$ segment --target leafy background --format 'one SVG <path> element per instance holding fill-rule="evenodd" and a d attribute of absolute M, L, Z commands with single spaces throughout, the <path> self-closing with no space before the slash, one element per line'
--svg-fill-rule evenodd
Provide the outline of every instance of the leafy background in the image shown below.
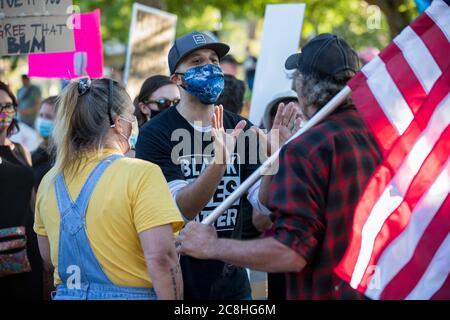
<path fill-rule="evenodd" d="M 302 2 L 306 4 L 306 10 L 302 36 L 302 41 L 318 33 L 331 32 L 341 35 L 357 49 L 371 46 L 382 48 L 405 26 L 411 22 L 418 14 L 413 0 L 305 0 L 301 1 L 281 0 L 253 0 L 249 1 L 227 0 L 139 0 L 138 2 L 176 14 L 178 17 L 177 34 L 180 35 L 193 30 L 205 30 L 216 31 L 223 40 L 229 42 L 235 50 L 235 54 L 242 58 L 245 53 L 245 48 L 248 43 L 253 54 L 258 54 L 258 40 L 261 32 L 265 6 L 270 4 Z M 102 31 L 105 41 L 117 41 L 126 44 L 128 36 L 133 0 L 75 0 L 74 3 L 79 5 L 83 12 L 100 8 L 102 12 Z M 375 23 L 376 28 L 367 27 Z"/>

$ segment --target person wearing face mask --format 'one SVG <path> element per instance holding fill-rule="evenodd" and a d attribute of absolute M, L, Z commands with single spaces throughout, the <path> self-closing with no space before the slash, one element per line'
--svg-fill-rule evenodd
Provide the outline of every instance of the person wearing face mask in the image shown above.
<path fill-rule="evenodd" d="M 54 266 L 54 283 L 57 289 L 52 299 L 61 300 L 101 300 L 132 299 L 145 300 L 182 298 L 182 278 L 174 243 L 174 235 L 183 225 L 183 221 L 166 185 L 165 180 L 158 166 L 141 160 L 127 158 L 123 155 L 134 147 L 138 133 L 138 125 L 134 114 L 134 106 L 124 87 L 111 79 L 92 80 L 85 78 L 68 84 L 61 96 L 53 136 L 56 149 L 55 165 L 43 179 L 38 191 L 37 198 L 34 229 L 38 236 L 40 252 L 48 271 Z"/>
<path fill-rule="evenodd" d="M 35 188 L 37 190 L 42 179 L 47 172 L 52 168 L 54 161 L 51 154 L 52 143 L 51 142 L 51 138 L 54 127 L 54 120 L 56 116 L 58 96 L 51 96 L 42 101 L 35 124 L 35 128 L 43 139 L 43 141 L 37 150 L 33 152 L 32 157 L 33 169 L 35 177 Z"/>
<path fill-rule="evenodd" d="M 216 41 L 204 32 L 192 32 L 176 40 L 168 55 L 171 80 L 179 86 L 181 94 L 181 102 L 174 108 L 170 108 L 141 128 L 136 150 L 136 157 L 158 164 L 161 168 L 168 182 L 171 193 L 185 219 L 201 221 L 210 213 L 250 175 L 259 167 L 260 161 L 257 147 L 250 150 L 250 140 L 256 132 L 250 131 L 251 123 L 238 115 L 226 110 L 221 106 L 215 106 L 224 88 L 224 75 L 219 65 L 220 58 L 226 55 L 230 49 L 228 45 Z M 214 260 L 200 260 L 185 256 L 181 256 L 181 263 L 183 274 L 185 298 L 189 300 L 208 299 L 251 299 L 251 291 L 248 277 L 245 269 Z M 215 226 L 220 238 L 242 238 L 242 200 L 237 202 L 216 221 Z M 259 201 L 259 184 L 248 192 L 247 197 L 252 206 L 261 211 L 268 211 Z M 237 140 L 243 130 L 249 139 Z"/>
<path fill-rule="evenodd" d="M 367 185 L 383 158 L 382 153 L 374 137 L 356 109 L 351 97 L 346 97 L 333 112 L 302 135 L 294 139 L 281 149 L 279 157 L 279 171 L 273 177 L 265 176 L 261 185 L 262 190 L 268 187 L 261 200 L 274 210 L 270 217 L 273 222 L 273 233 L 270 237 L 247 241 L 239 241 L 227 239 L 218 239 L 212 227 L 190 222 L 180 233 L 179 252 L 203 259 L 216 259 L 269 272 L 285 273 L 286 285 L 285 295 L 288 300 L 356 300 L 368 299 L 336 274 L 336 267 L 344 256 L 353 231 L 354 212 Z M 320 34 L 304 45 L 300 52 L 290 55 L 285 62 L 285 69 L 294 71 L 294 86 L 302 114 L 307 122 L 330 102 L 359 71 L 360 65 L 356 52 L 343 38 L 332 34 Z M 272 126 L 278 126 L 278 120 L 276 115 Z M 448 273 L 444 271 L 442 279 L 446 278 Z M 421 259 L 415 256 L 410 259 Z"/>
<path fill-rule="evenodd" d="M 139 127 L 143 126 L 146 122 L 155 117 L 168 108 L 175 106 L 180 102 L 180 92 L 177 86 L 171 81 L 169 77 L 161 75 L 157 75 L 146 79 L 142 86 L 139 94 L 134 101 L 135 108 L 135 115 L 137 118 L 139 123 Z"/>
<path fill-rule="evenodd" d="M 5 83 L 0 82 L 0 299 L 24 299 L 41 300 L 43 295 L 43 276 L 42 264 L 39 253 L 36 235 L 33 231 L 34 189 L 34 182 L 33 171 L 31 167 L 31 156 L 27 150 L 19 144 L 11 142 L 10 137 L 19 130 L 15 115 L 17 111 L 17 99 Z"/>

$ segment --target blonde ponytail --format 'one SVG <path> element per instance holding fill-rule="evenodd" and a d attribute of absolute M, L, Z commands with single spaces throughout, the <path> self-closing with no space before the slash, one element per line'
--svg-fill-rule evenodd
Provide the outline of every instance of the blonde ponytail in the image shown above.
<path fill-rule="evenodd" d="M 62 172 L 67 165 L 72 162 L 75 155 L 74 145 L 72 143 L 71 131 L 70 126 L 72 117 L 76 110 L 78 103 L 77 82 L 70 82 L 59 99 L 58 103 L 59 105 L 55 123 L 55 127 L 53 133 L 53 139 L 56 149 L 56 157 L 54 169 L 56 173 Z"/>
<path fill-rule="evenodd" d="M 92 81 L 90 88 L 86 94 L 80 95 L 78 89 L 78 82 L 74 81 L 70 82 L 61 95 L 58 100 L 58 108 L 53 135 L 53 139 L 55 146 L 55 153 L 56 157 L 53 172 L 53 178 L 59 173 L 64 171 L 70 166 L 74 165 L 79 160 L 82 153 L 95 151 L 98 155 L 102 153 L 105 143 L 106 137 L 111 126 L 108 114 L 109 79 L 100 79 Z M 114 119 L 117 115 L 122 115 L 127 108 L 132 108 L 132 102 L 124 87 L 116 82 L 112 94 L 111 113 Z"/>

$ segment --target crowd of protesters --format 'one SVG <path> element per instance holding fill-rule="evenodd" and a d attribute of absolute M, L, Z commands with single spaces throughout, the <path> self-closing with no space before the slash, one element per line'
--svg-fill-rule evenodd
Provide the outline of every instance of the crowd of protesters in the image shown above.
<path fill-rule="evenodd" d="M 6 84 L 0 82 L 0 242 L 9 248 L 16 267 L 11 269 L 0 259 L 0 297 L 47 299 L 176 299 L 199 300 L 252 300 L 252 292 L 246 268 L 269 272 L 269 300 L 298 299 L 358 299 L 363 297 L 333 274 L 333 269 L 343 256 L 351 231 L 354 209 L 369 177 L 381 161 L 381 154 L 371 134 L 360 118 L 350 98 L 324 121 L 282 148 L 277 174 L 265 176 L 248 190 L 247 194 L 225 211 L 212 226 L 200 224 L 271 155 L 338 93 L 360 68 L 359 57 L 345 40 L 332 34 L 320 34 L 286 60 L 286 69 L 294 71 L 292 91 L 272 93 L 273 98 L 266 107 L 262 121 L 256 126 L 240 115 L 243 109 L 245 92 L 253 87 L 256 59 L 250 56 L 242 65 L 229 53 L 230 47 L 205 33 L 192 32 L 177 39 L 168 55 L 170 77 L 155 74 L 144 82 L 138 96 L 132 101 L 122 84 L 112 80 L 83 78 L 69 83 L 61 95 L 41 100 L 40 90 L 25 76 L 17 99 Z M 16 113 L 24 123 L 36 128 L 43 141 L 33 155 L 9 138 L 19 129 Z M 25 240 L 20 248 L 8 242 L 11 238 Z M 240 67 L 245 69 L 246 82 L 237 79 Z"/>

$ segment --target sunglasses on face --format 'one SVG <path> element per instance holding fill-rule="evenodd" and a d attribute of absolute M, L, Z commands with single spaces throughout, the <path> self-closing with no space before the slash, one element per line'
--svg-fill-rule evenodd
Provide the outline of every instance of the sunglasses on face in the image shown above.
<path fill-rule="evenodd" d="M 146 105 L 148 105 L 153 103 L 156 104 L 158 106 L 159 110 L 163 110 L 173 106 L 177 106 L 180 101 L 180 99 L 176 99 L 172 100 L 164 98 L 163 99 L 155 100 L 146 100 L 142 102 Z"/>
<path fill-rule="evenodd" d="M 5 103 L 7 104 L 1 104 L 0 107 L 0 112 L 6 112 L 13 113 L 15 112 L 15 108 L 14 104 L 10 103 Z"/>

